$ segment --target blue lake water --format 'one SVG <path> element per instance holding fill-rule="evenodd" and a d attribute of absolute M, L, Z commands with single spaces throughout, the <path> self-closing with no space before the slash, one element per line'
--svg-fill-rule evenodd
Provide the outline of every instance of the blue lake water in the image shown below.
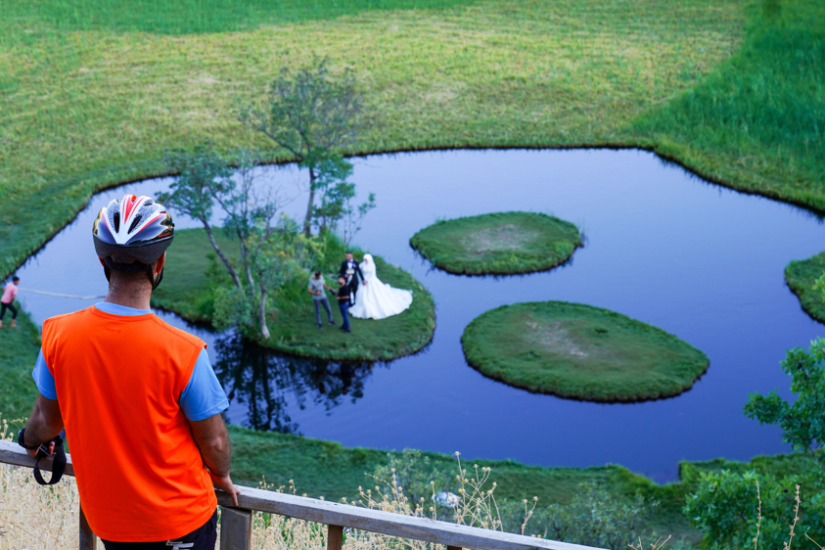
<path fill-rule="evenodd" d="M 447 453 L 458 451 L 466 458 L 511 459 L 534 465 L 579 467 L 616 463 L 660 481 L 676 480 L 679 460 L 736 459 L 787 451 L 779 431 L 743 417 L 742 408 L 749 392 L 768 392 L 776 388 L 787 398 L 789 381 L 778 366 L 788 348 L 807 345 L 825 329 L 805 314 L 783 280 L 783 270 L 790 260 L 807 258 L 825 249 L 825 228 L 817 217 L 796 207 L 714 186 L 649 153 L 631 150 L 509 151 L 430 152 L 356 158 L 353 180 L 362 196 L 375 191 L 378 207 L 369 214 L 355 242 L 362 248 L 412 272 L 435 296 L 438 323 L 432 343 L 419 354 L 380 365 L 344 365 L 300 360 L 262 351 L 236 338 L 189 325 L 173 314 L 159 313 L 169 322 L 194 331 L 209 343 L 210 356 L 231 397 L 229 421 L 255 427 L 293 431 L 305 436 L 338 441 L 345 445 L 393 449 L 414 448 Z M 564 299 L 614 310 L 671 332 L 707 353 L 711 362 L 708 372 L 686 393 L 670 399 L 637 404 L 595 404 L 532 394 L 483 377 L 465 363 L 459 339 L 467 323 L 483 312 L 507 303 Z M 501 278 L 453 276 L 434 269 L 408 246 L 410 236 L 439 219 L 511 210 L 546 212 L 583 226 L 588 242 L 566 266 L 544 273 Z M 22 287 L 86 296 L 106 294 L 106 281 L 94 254 L 90 228 L 99 207 L 127 192 L 150 195 L 167 188 L 172 179 L 161 178 L 128 185 L 96 195 L 81 214 L 18 271 Z M 293 166 L 261 168 L 259 172 L 295 199 L 285 209 L 297 217 L 305 209 L 304 175 Z M 79 309 L 95 302 L 20 292 L 21 302 L 39 323 L 50 316 Z M 176 216 L 177 227 L 196 227 L 195 223 Z"/>

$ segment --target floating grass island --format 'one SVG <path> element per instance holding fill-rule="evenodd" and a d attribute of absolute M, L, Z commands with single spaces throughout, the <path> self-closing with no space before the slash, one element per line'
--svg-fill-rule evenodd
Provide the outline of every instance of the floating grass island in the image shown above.
<path fill-rule="evenodd" d="M 505 212 L 440 221 L 416 233 L 410 241 L 411 246 L 439 268 L 454 274 L 481 275 L 505 275 L 526 273 L 547 270 L 564 263 L 570 258 L 577 247 L 583 246 L 580 231 L 574 224 L 545 214 L 522 212 Z"/>
<path fill-rule="evenodd" d="M 673 396 L 688 390 L 707 369 L 709 361 L 705 354 L 669 333 L 612 311 L 580 304 L 551 301 L 523 303 L 505 306 L 484 313 L 469 324 L 462 337 L 463 350 L 469 363 L 485 375 L 513 386 L 534 392 L 581 400 L 603 402 L 636 402 Z"/>
<path fill-rule="evenodd" d="M 820 291 L 813 288 L 817 279 L 825 273 L 825 251 L 808 259 L 799 261 L 792 261 L 786 268 L 784 274 L 786 282 L 790 288 L 797 296 L 804 311 L 817 321 L 825 323 L 825 305 Z"/>
<path fill-rule="evenodd" d="M 320 331 L 316 325 L 312 297 L 307 292 L 308 275 L 286 285 L 273 299 L 274 310 L 269 313 L 270 338 L 266 340 L 256 339 L 258 344 L 288 354 L 334 361 L 386 361 L 417 352 L 431 341 L 435 326 L 435 307 L 430 293 L 408 273 L 387 263 L 380 256 L 374 255 L 378 277 L 384 282 L 398 288 L 413 290 L 412 306 L 402 313 L 382 320 L 363 320 L 350 317 L 352 333 L 342 333 L 337 327 L 326 325 Z M 200 229 L 178 231 L 168 255 L 164 280 L 152 296 L 152 306 L 172 311 L 191 321 L 211 323 L 215 314 L 215 291 L 223 284 L 228 284 L 224 269 L 214 260 L 215 256 L 204 231 Z M 326 249 L 326 262 L 320 267 L 329 286 L 337 288 L 337 271 L 346 248 L 336 237 L 329 236 Z M 230 255 L 238 246 L 219 231 L 215 236 L 223 250 Z M 334 318 L 340 327 L 341 319 L 334 296 L 328 295 Z M 356 259 L 361 259 L 363 252 L 353 249 Z"/>

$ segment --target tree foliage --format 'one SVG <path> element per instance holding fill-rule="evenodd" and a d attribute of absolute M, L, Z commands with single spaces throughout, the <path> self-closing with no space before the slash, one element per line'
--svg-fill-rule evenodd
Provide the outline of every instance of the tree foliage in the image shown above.
<path fill-rule="evenodd" d="M 316 193 L 322 193 L 321 220 L 328 218 L 330 205 L 338 204 L 339 200 L 334 197 L 326 198 L 326 193 L 339 194 L 345 189 L 338 185 L 346 180 L 352 168 L 343 156 L 345 151 L 354 147 L 370 119 L 365 115 L 363 98 L 357 87 L 354 70 L 347 68 L 335 75 L 330 69 L 328 58 L 315 56 L 309 64 L 296 70 L 284 66 L 270 85 L 266 99 L 260 104 L 248 104 L 241 107 L 237 118 L 246 126 L 265 135 L 279 148 L 289 153 L 309 172 L 309 198 L 302 230 L 308 235 L 317 213 L 315 209 Z"/>
<path fill-rule="evenodd" d="M 791 445 L 795 450 L 810 452 L 818 460 L 821 467 L 825 470 L 825 462 L 821 452 L 816 452 L 825 440 L 825 340 L 819 338 L 812 342 L 808 351 L 798 347 L 787 352 L 785 360 L 781 363 L 783 371 L 791 376 L 791 390 L 795 395 L 795 400 L 791 403 L 779 396 L 776 390 L 767 395 L 751 394 L 744 408 L 745 413 L 749 418 L 756 419 L 762 424 L 777 424 L 783 429 L 783 441 Z"/>
<path fill-rule="evenodd" d="M 725 470 L 721 472 L 706 472 L 701 474 L 696 492 L 688 496 L 684 512 L 694 526 L 700 529 L 704 536 L 701 546 L 713 550 L 751 548 L 788 548 L 791 524 L 797 536 L 807 535 L 816 540 L 822 540 L 825 535 L 825 517 L 823 507 L 825 496 L 820 473 L 815 471 L 805 476 L 791 476 L 780 479 L 751 471 L 740 474 Z M 800 487 L 804 489 L 797 503 L 797 491 Z"/>
<path fill-rule="evenodd" d="M 216 198 L 231 192 L 232 181 L 230 177 L 231 169 L 227 163 L 215 150 L 209 142 L 203 142 L 192 150 L 174 149 L 167 151 L 165 160 L 168 170 L 180 176 L 170 185 L 171 191 L 157 194 L 158 202 L 202 223 L 214 250 L 225 266 L 237 287 L 241 288 L 241 281 L 233 266 L 214 238 L 211 220 Z"/>

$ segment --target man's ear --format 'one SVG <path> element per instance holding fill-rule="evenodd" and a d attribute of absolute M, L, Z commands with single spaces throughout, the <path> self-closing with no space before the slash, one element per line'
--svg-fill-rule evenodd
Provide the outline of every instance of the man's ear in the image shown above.
<path fill-rule="evenodd" d="M 166 252 L 164 252 L 161 256 L 156 262 L 154 269 L 154 273 L 159 275 L 162 271 L 164 267 L 166 258 Z"/>

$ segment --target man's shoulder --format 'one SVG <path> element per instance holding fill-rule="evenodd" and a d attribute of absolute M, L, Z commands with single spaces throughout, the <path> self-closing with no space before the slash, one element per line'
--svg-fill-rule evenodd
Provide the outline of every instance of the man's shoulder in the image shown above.
<path fill-rule="evenodd" d="M 198 337 L 183 330 L 173 326 L 167 323 L 155 315 L 151 317 L 161 328 L 166 330 L 172 338 L 178 339 L 183 341 L 196 347 L 201 348 L 205 345 L 204 341 Z"/>
<path fill-rule="evenodd" d="M 78 320 L 78 317 L 85 316 L 90 312 L 90 308 L 86 308 L 78 311 L 53 316 L 45 320 L 43 324 L 44 330 L 47 325 L 52 325 L 66 323 L 71 323 Z"/>

